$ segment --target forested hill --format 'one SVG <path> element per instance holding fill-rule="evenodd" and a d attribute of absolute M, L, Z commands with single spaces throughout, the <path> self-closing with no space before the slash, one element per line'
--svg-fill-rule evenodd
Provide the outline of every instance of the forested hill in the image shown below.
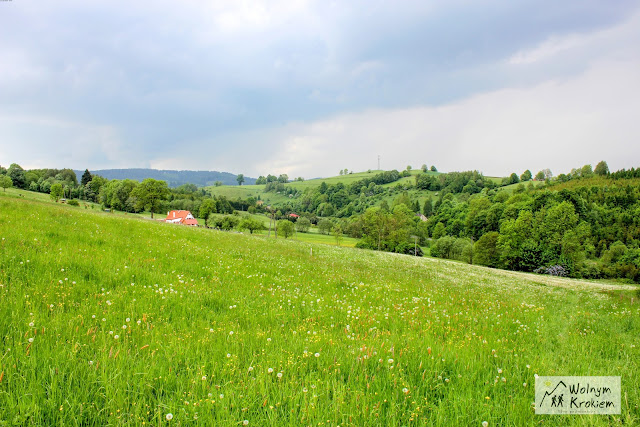
<path fill-rule="evenodd" d="M 108 179 L 119 179 L 117 180 L 130 179 L 140 181 L 149 178 L 166 181 L 170 187 L 177 187 L 184 184 L 194 184 L 200 187 L 215 185 L 216 181 L 220 181 L 224 185 L 237 185 L 237 175 L 228 172 L 208 171 L 170 170 L 142 169 L 137 169 L 118 169 L 90 170 L 91 174 L 96 174 Z M 244 184 L 254 184 L 256 180 L 253 178 L 244 177 Z M 81 177 L 84 171 L 75 170 L 77 177 Z"/>

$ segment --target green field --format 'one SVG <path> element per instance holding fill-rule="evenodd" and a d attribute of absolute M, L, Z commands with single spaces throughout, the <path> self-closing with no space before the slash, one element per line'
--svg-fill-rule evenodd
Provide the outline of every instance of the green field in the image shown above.
<path fill-rule="evenodd" d="M 0 193 L 0 425 L 224 425 L 233 426 L 332 425 L 450 425 L 454 426 L 551 425 L 637 425 L 640 421 L 640 309 L 638 288 L 495 270 L 445 261 L 179 226 L 21 197 Z M 535 375 L 605 375 L 622 377 L 622 414 L 610 416 L 535 416 L 533 409 Z"/>
<path fill-rule="evenodd" d="M 291 240 L 312 243 L 317 243 L 348 247 L 355 247 L 355 245 L 358 241 L 358 239 L 342 235 L 339 244 L 333 235 L 329 234 L 321 234 L 316 226 L 311 226 L 308 232 L 294 232 L 293 236 L 289 238 Z M 252 234 L 255 236 L 259 236 L 276 238 L 274 230 L 269 231 L 269 217 L 262 214 L 249 214 L 245 212 L 241 212 L 240 218 L 249 217 L 256 219 L 263 223 L 265 230 Z M 215 217 L 224 217 L 224 214 L 211 214 Z M 197 219 L 202 226 L 205 220 L 202 219 Z M 244 234 L 251 234 L 247 230 Z M 284 239 L 281 235 L 277 239 Z"/>

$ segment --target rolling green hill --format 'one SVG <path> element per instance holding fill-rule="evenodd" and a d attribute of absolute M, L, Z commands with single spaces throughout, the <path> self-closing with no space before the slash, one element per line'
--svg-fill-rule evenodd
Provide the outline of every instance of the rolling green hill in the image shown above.
<path fill-rule="evenodd" d="M 472 425 L 556 425 L 633 425 L 640 422 L 640 309 L 636 287 L 501 271 L 431 258 L 421 258 L 177 226 L 143 219 L 119 217 L 81 208 L 0 194 L 0 419 L 12 425 L 274 425 Z M 535 375 L 618 375 L 623 378 L 621 415 L 560 417 L 533 415 Z"/>
<path fill-rule="evenodd" d="M 214 184 L 215 180 L 227 185 L 231 185 L 236 184 L 237 175 L 226 172 L 210 171 L 167 170 L 131 168 L 129 169 L 109 169 L 89 171 L 93 174 L 96 174 L 108 179 L 119 179 L 117 180 L 130 179 L 140 181 L 149 178 L 166 181 L 170 187 L 177 187 L 184 184 L 193 184 L 202 187 Z M 255 182 L 255 178 L 244 177 L 246 182 L 252 184 Z M 83 171 L 75 171 L 78 180 L 82 176 Z"/>
<path fill-rule="evenodd" d="M 250 198 L 259 199 L 268 204 L 272 204 L 278 206 L 283 204 L 291 199 L 287 195 L 270 192 L 265 191 L 266 185 L 224 185 L 220 186 L 211 186 L 204 188 L 213 195 L 226 197 L 230 199 L 246 199 Z M 355 173 L 327 178 L 319 178 L 302 181 L 294 181 L 284 184 L 288 187 L 302 192 L 308 189 L 314 189 L 325 183 L 328 185 L 333 185 L 341 183 L 346 186 L 356 181 L 372 177 L 383 171 L 377 170 Z M 398 186 L 402 187 L 415 184 L 415 175 L 422 173 L 420 170 L 411 170 L 411 176 L 401 178 L 397 181 L 382 185 L 383 188 L 390 188 Z M 424 198 L 431 192 L 420 192 L 419 197 Z M 436 172 L 428 172 L 428 174 L 436 176 L 441 173 Z"/>

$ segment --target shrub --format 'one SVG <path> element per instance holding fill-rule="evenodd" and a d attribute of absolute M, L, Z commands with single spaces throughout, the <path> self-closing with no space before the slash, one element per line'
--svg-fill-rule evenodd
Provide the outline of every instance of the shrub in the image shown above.
<path fill-rule="evenodd" d="M 414 242 L 400 242 L 393 251 L 397 253 L 415 256 L 424 256 L 423 252 L 420 246 L 416 246 Z"/>
<path fill-rule="evenodd" d="M 565 277 L 569 276 L 566 270 L 563 266 L 559 265 L 552 265 L 554 266 L 546 267 L 541 267 L 535 270 L 534 273 L 541 274 L 546 274 L 554 276 Z"/>

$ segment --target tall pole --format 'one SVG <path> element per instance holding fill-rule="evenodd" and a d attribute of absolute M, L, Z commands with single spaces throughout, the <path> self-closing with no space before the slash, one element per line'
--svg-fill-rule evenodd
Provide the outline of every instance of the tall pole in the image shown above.
<path fill-rule="evenodd" d="M 380 170 L 380 155 L 378 155 L 378 170 Z"/>

